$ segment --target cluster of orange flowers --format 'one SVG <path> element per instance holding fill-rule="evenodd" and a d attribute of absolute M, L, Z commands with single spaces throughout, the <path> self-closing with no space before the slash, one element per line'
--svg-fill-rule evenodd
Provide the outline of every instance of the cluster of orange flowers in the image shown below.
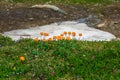
<path fill-rule="evenodd" d="M 47 39 L 45 38 L 49 36 L 49 34 L 45 32 L 40 32 L 40 36 L 43 38 L 41 39 L 43 42 L 56 40 L 58 41 L 61 40 L 65 40 L 70 41 L 71 39 L 75 39 L 76 35 L 76 32 L 70 32 L 64 31 L 63 33 L 57 36 L 54 36 Z M 38 36 L 37 38 L 34 39 L 35 42 L 38 42 L 39 40 Z M 78 36 L 81 37 L 84 35 L 81 33 L 79 33 Z"/>

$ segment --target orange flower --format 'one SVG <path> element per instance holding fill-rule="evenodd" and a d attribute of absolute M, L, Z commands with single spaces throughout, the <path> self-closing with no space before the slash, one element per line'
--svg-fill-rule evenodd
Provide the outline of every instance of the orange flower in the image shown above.
<path fill-rule="evenodd" d="M 79 33 L 80 38 L 82 35 L 82 33 Z"/>
<path fill-rule="evenodd" d="M 40 32 L 41 37 L 43 34 L 44 36 L 44 32 Z"/>
<path fill-rule="evenodd" d="M 47 40 L 45 38 L 41 41 L 46 42 Z"/>
<path fill-rule="evenodd" d="M 57 39 L 57 36 L 53 36 L 53 39 Z"/>
<path fill-rule="evenodd" d="M 44 36 L 49 36 L 49 34 L 48 33 L 44 33 Z"/>
<path fill-rule="evenodd" d="M 48 41 L 52 41 L 52 38 L 49 38 Z"/>
<path fill-rule="evenodd" d="M 71 35 L 71 32 L 68 32 L 69 35 Z"/>
<path fill-rule="evenodd" d="M 61 40 L 61 36 L 57 36 L 57 40 Z"/>
<path fill-rule="evenodd" d="M 20 61 L 25 61 L 25 57 L 24 56 L 20 56 Z"/>
<path fill-rule="evenodd" d="M 75 32 L 74 32 L 72 32 L 72 36 L 74 36 L 75 38 L 76 34 Z"/>
<path fill-rule="evenodd" d="M 37 42 L 40 40 L 37 38 L 35 38 L 34 41 Z"/>
<path fill-rule="evenodd" d="M 64 34 L 59 35 L 62 36 L 64 36 Z"/>
<path fill-rule="evenodd" d="M 65 40 L 65 37 L 61 37 L 61 40 Z"/>
<path fill-rule="evenodd" d="M 67 35 L 67 32 L 65 30 L 63 34 Z"/>
<path fill-rule="evenodd" d="M 69 41 L 72 39 L 68 36 L 67 38 L 66 36 L 66 40 Z"/>

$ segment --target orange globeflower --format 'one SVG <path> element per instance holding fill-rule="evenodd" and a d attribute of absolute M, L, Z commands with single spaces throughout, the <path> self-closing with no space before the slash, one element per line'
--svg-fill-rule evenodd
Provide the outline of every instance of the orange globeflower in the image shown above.
<path fill-rule="evenodd" d="M 57 36 L 53 36 L 53 39 L 57 39 Z"/>
<path fill-rule="evenodd" d="M 49 36 L 48 32 L 46 36 Z"/>
<path fill-rule="evenodd" d="M 49 38 L 48 41 L 52 41 L 52 38 Z"/>
<path fill-rule="evenodd" d="M 68 36 L 67 38 L 66 36 L 66 40 L 69 41 L 72 39 Z"/>
<path fill-rule="evenodd" d="M 71 32 L 68 32 L 69 35 L 71 35 Z"/>
<path fill-rule="evenodd" d="M 57 36 L 57 40 L 61 40 L 61 36 Z"/>
<path fill-rule="evenodd" d="M 25 61 L 25 57 L 24 56 L 20 56 L 20 61 Z"/>
<path fill-rule="evenodd" d="M 64 34 L 59 35 L 62 36 L 64 36 Z"/>
<path fill-rule="evenodd" d="M 49 36 L 49 34 L 48 33 L 44 33 L 44 36 Z"/>
<path fill-rule="evenodd" d="M 37 38 L 35 38 L 34 41 L 37 42 L 40 40 Z"/>
<path fill-rule="evenodd" d="M 41 41 L 46 42 L 47 40 L 45 38 Z"/>
<path fill-rule="evenodd" d="M 75 38 L 76 34 L 75 32 L 74 32 L 72 32 L 72 36 L 74 36 Z"/>
<path fill-rule="evenodd" d="M 79 33 L 80 38 L 82 35 L 82 33 Z"/>
<path fill-rule="evenodd" d="M 65 30 L 63 34 L 67 35 L 67 32 Z"/>
<path fill-rule="evenodd" d="M 40 32 L 41 37 L 43 34 L 44 36 L 44 32 Z"/>
<path fill-rule="evenodd" d="M 65 40 L 65 37 L 61 37 L 61 40 Z"/>

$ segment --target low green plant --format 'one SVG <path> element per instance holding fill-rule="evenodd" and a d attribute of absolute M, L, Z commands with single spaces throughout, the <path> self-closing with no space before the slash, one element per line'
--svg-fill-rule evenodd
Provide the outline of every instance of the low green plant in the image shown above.
<path fill-rule="evenodd" d="M 13 42 L 12 39 L 8 37 L 4 37 L 0 35 L 0 47 L 5 46 L 9 46 L 14 44 L 14 40 Z"/>
<path fill-rule="evenodd" d="M 120 63 L 119 65 L 120 59 L 120 54 L 119 56 L 120 51 L 119 46 L 120 48 L 120 41 L 100 41 L 96 42 L 82 41 L 72 40 L 68 41 L 64 40 L 58 41 L 54 41 L 48 42 L 50 41 L 45 42 L 41 41 L 35 42 L 34 40 L 30 39 L 22 39 L 16 42 L 12 41 L 11 40 L 11 39 L 6 37 L 2 37 L 1 39 L 5 39 L 9 43 L 13 42 L 15 44 L 5 44 L 0 47 L 0 78 L 3 79 L 15 79 L 34 80 L 32 79 L 55 80 L 68 79 L 73 80 L 77 79 L 87 80 L 97 80 L 95 79 L 102 80 L 119 80 L 120 78 L 119 76 L 120 72 Z M 20 60 L 20 56 L 22 56 L 26 59 L 23 61 Z"/>

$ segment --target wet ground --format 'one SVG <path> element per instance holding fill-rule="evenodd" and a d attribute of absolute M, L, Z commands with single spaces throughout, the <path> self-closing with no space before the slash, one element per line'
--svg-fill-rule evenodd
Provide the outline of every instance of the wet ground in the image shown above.
<path fill-rule="evenodd" d="M 29 5 L 17 3 L 18 4 L 4 3 L 0 3 L 0 33 L 4 33 L 2 32 L 18 29 L 22 29 L 32 27 L 48 24 L 55 22 L 58 22 L 71 20 L 75 20 L 83 18 L 86 18 L 90 16 L 88 15 L 95 15 L 87 20 L 88 25 L 94 24 L 91 26 L 93 26 L 99 29 L 107 31 L 115 35 L 115 36 L 120 38 L 120 8 L 119 4 L 114 4 L 104 7 L 100 8 L 100 5 L 96 5 L 88 8 L 88 7 L 81 5 L 56 5 L 60 8 L 67 12 L 69 14 L 63 14 L 59 12 L 50 9 L 42 8 L 43 9 L 35 8 L 31 8 L 31 6 Z M 107 20 L 106 21 L 105 25 L 101 27 L 97 27 L 97 23 L 98 24 L 105 21 L 103 20 Z M 98 20 L 100 21 L 95 21 Z"/>

